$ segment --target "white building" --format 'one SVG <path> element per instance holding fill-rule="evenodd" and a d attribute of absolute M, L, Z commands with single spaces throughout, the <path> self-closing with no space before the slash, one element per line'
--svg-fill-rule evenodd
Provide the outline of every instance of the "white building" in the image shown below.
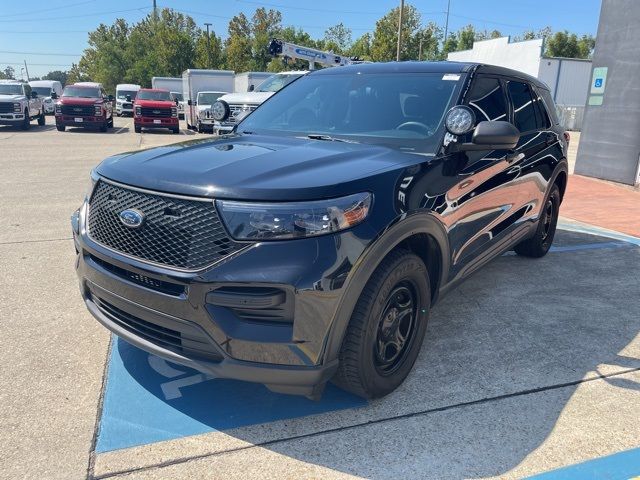
<path fill-rule="evenodd" d="M 552 95 L 558 107 L 558 112 L 566 128 L 575 129 L 580 128 L 589 88 L 591 72 L 591 61 L 587 60 L 551 57 L 543 57 L 543 39 L 539 39 L 517 42 L 511 42 L 508 36 L 499 38 L 474 42 L 473 49 L 449 53 L 447 59 L 452 61 L 475 62 L 496 65 L 521 71 L 538 78 L 549 86 Z"/>

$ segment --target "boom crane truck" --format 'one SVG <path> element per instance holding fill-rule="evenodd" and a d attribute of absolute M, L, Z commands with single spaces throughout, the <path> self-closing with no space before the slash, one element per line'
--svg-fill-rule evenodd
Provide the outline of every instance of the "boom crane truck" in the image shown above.
<path fill-rule="evenodd" d="M 254 110 L 263 102 L 276 92 L 301 76 L 305 75 L 309 71 L 289 71 L 275 74 L 267 79 L 254 90 L 249 92 L 228 94 L 221 97 L 212 105 L 209 115 L 204 121 L 212 121 L 214 132 L 220 134 L 231 133 L 239 121 Z M 363 62 L 356 58 L 351 58 L 320 50 L 302 46 L 276 39 L 272 39 L 267 47 L 269 52 L 273 57 L 281 56 L 286 63 L 290 60 L 306 60 L 309 64 L 309 70 L 315 70 L 316 64 L 326 67 L 342 66 Z"/>

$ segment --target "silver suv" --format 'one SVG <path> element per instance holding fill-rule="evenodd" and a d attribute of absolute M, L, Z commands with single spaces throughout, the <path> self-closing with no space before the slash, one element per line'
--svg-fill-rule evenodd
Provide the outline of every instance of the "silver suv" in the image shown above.
<path fill-rule="evenodd" d="M 43 102 L 29 84 L 15 80 L 5 80 L 0 82 L 0 125 L 5 125 L 18 126 L 24 130 L 29 129 L 31 120 L 37 119 L 39 125 L 45 125 L 45 115 L 43 107 Z"/>

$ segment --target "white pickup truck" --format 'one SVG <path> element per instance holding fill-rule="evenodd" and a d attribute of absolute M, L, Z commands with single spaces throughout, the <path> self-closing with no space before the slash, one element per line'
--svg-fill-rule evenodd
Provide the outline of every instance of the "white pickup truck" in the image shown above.
<path fill-rule="evenodd" d="M 221 134 L 230 133 L 235 126 L 239 118 L 242 118 L 254 110 L 262 103 L 278 91 L 296 79 L 308 73 L 307 71 L 289 71 L 275 74 L 266 79 L 254 90 L 247 92 L 237 93 L 233 93 L 222 96 L 218 100 L 226 103 L 228 112 L 227 110 L 225 117 L 222 121 L 216 121 L 213 128 L 216 133 Z"/>
<path fill-rule="evenodd" d="M 38 98 L 37 92 L 33 92 L 29 84 L 15 80 L 0 80 L 0 125 L 5 125 L 18 126 L 25 130 L 29 129 L 31 120 L 37 119 L 39 125 L 45 125 L 45 116 L 42 99 Z"/>

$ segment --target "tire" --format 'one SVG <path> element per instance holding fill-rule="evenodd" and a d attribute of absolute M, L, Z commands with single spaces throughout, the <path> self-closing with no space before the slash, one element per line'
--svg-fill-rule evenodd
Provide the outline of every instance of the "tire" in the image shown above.
<path fill-rule="evenodd" d="M 123 116 L 123 114 L 116 112 L 116 116 L 118 117 Z"/>
<path fill-rule="evenodd" d="M 354 309 L 341 347 L 338 370 L 333 380 L 339 387 L 367 399 L 383 397 L 397 388 L 408 375 L 419 353 L 426 330 L 431 300 L 430 284 L 427 269 L 419 257 L 408 251 L 399 249 L 390 253 L 376 269 L 368 281 Z"/>
<path fill-rule="evenodd" d="M 134 129 L 135 133 L 141 133 L 141 127 L 139 126 L 134 126 Z"/>
<path fill-rule="evenodd" d="M 179 127 L 177 128 L 173 128 L 172 130 L 173 134 L 179 134 L 180 132 Z"/>
<path fill-rule="evenodd" d="M 64 132 L 66 128 L 65 125 L 62 125 L 56 124 L 56 129 L 60 132 Z"/>
<path fill-rule="evenodd" d="M 560 202 L 560 192 L 558 186 L 554 183 L 546 200 L 541 213 L 535 235 L 532 237 L 516 245 L 514 249 L 517 254 L 525 257 L 538 258 L 543 257 L 549 250 L 553 241 L 557 225 Z"/>
<path fill-rule="evenodd" d="M 44 126 L 46 123 L 46 119 L 44 109 L 44 107 L 41 111 L 39 116 L 38 117 L 37 122 L 39 126 Z"/>
<path fill-rule="evenodd" d="M 30 125 L 30 120 L 29 113 L 27 109 L 25 109 L 24 112 L 24 119 L 22 123 L 20 128 L 25 131 L 30 129 L 31 123 Z"/>
<path fill-rule="evenodd" d="M 201 123 L 198 120 L 197 127 L 197 132 L 199 133 L 203 133 L 204 131 Z"/>
<path fill-rule="evenodd" d="M 107 132 L 108 126 L 108 122 L 105 121 L 103 125 L 99 127 L 99 131 L 103 133 Z"/>
<path fill-rule="evenodd" d="M 113 115 L 108 122 L 107 125 L 108 128 L 113 128 L 114 124 L 114 122 Z"/>

